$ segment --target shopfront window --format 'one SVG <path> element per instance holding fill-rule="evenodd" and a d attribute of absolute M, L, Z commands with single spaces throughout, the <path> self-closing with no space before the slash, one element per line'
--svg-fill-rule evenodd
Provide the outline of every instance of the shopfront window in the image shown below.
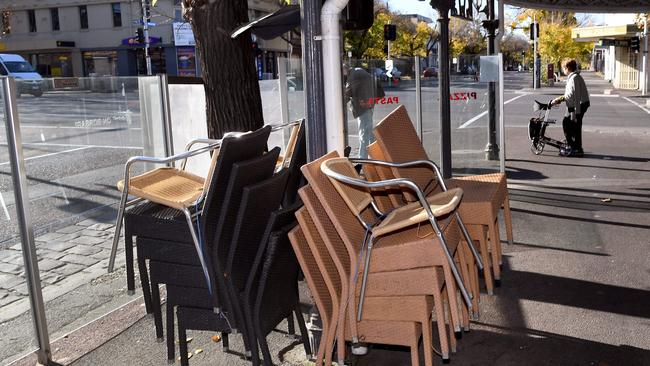
<path fill-rule="evenodd" d="M 160 47 L 153 47 L 149 49 L 149 53 L 151 58 L 152 72 L 152 76 L 160 73 L 166 73 L 166 64 L 165 57 L 164 48 Z M 136 50 L 137 54 L 137 61 L 138 75 L 147 75 L 146 62 L 144 48 L 139 48 Z"/>
<path fill-rule="evenodd" d="M 64 53 L 58 53 L 38 54 L 37 56 L 36 69 L 39 74 L 45 77 L 73 77 L 73 71 L 71 53 L 66 52 Z"/>
<path fill-rule="evenodd" d="M 196 62 L 195 47 L 177 47 L 176 50 L 177 54 L 178 76 L 196 76 Z"/>
<path fill-rule="evenodd" d="M 117 51 L 89 51 L 83 52 L 83 56 L 85 75 L 90 76 L 117 76 Z"/>

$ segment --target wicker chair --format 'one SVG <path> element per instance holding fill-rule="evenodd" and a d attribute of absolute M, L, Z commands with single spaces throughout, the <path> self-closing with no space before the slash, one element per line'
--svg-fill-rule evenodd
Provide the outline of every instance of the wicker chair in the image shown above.
<path fill-rule="evenodd" d="M 343 324 L 347 321 L 351 327 L 356 328 L 356 291 L 354 278 L 356 273 L 355 263 L 351 261 L 356 254 L 349 253 L 346 247 L 310 186 L 302 188 L 300 194 L 308 213 L 304 212 L 298 215 L 298 220 L 305 234 L 314 244 L 316 257 L 323 258 L 330 257 L 334 263 L 342 284 L 341 298 L 346 299 L 343 306 L 339 309 L 337 324 Z M 433 359 L 431 318 L 434 308 L 434 304 L 439 327 L 438 329 L 441 342 L 441 353 L 448 359 L 449 349 L 445 327 L 445 320 L 441 293 L 443 292 L 444 278 L 442 271 L 438 271 L 437 279 L 439 291 L 435 296 L 373 296 L 374 294 L 368 293 L 362 320 L 387 320 L 416 321 L 422 325 L 425 361 L 425 365 L 432 365 Z M 337 338 L 339 342 L 338 349 L 344 351 L 344 328 L 339 326 Z M 320 258 L 318 262 L 320 266 L 325 260 Z M 339 354 L 340 361 L 343 355 Z M 326 270 L 321 267 L 321 271 Z"/>
<path fill-rule="evenodd" d="M 144 157 L 133 157 L 127 162 L 125 170 L 125 179 L 118 182 L 118 189 L 123 192 L 116 222 L 116 228 L 108 271 L 112 271 L 122 223 L 124 222 L 125 232 L 127 279 L 127 288 L 132 294 L 134 287 L 132 241 L 132 236 L 139 235 L 138 227 L 147 226 L 147 216 L 153 216 L 151 224 L 157 224 L 159 219 L 176 219 L 179 213 L 181 218 L 187 221 L 187 216 L 185 208 L 189 208 L 190 214 L 195 214 L 197 207 L 201 207 L 213 176 L 217 168 L 220 152 L 219 148 L 221 140 L 195 139 L 188 144 L 185 152 L 169 158 L 159 159 Z M 277 169 L 290 165 L 292 160 L 301 160 L 297 157 L 301 150 L 296 144 L 300 142 L 300 134 L 303 129 L 303 121 L 298 121 L 283 125 L 271 126 L 271 131 L 277 131 L 287 128 L 291 128 L 291 134 L 283 157 L 278 159 Z M 210 151 L 213 152 L 211 162 L 206 179 L 185 171 L 188 158 Z M 135 177 L 130 177 L 130 166 L 138 162 L 168 163 L 182 159 L 181 169 L 166 167 L 156 169 Z M 129 207 L 146 199 L 151 202 L 145 207 L 138 206 L 137 210 L 125 211 Z M 149 313 L 151 308 L 147 295 L 149 291 L 142 284 L 145 292 L 145 304 Z M 155 203 L 179 210 L 177 212 L 158 207 Z M 199 143 L 208 145 L 192 151 L 192 146 Z M 138 221 L 138 225 L 128 225 L 129 219 Z M 135 195 L 137 199 L 127 202 L 128 195 Z M 230 133 L 225 136 L 241 136 L 241 133 Z M 266 140 L 262 148 L 266 150 Z M 251 151 L 258 150 L 251 146 Z M 144 265 L 139 262 L 139 268 Z"/>
<path fill-rule="evenodd" d="M 214 273 L 223 273 L 215 270 L 215 258 L 211 255 L 206 257 L 210 264 L 210 272 L 211 280 L 218 285 L 211 297 L 206 280 L 200 276 L 201 268 L 196 259 L 196 254 L 186 253 L 187 257 L 195 258 L 192 264 L 191 259 L 172 257 L 158 257 L 149 260 L 149 266 L 151 277 L 152 301 L 155 323 L 158 328 L 162 321 L 162 317 L 160 313 L 160 297 L 158 291 L 159 284 L 163 283 L 167 285 L 167 342 L 169 359 L 174 359 L 174 306 L 193 306 L 198 307 L 197 303 L 208 304 L 204 308 L 223 310 L 228 316 L 228 322 L 236 328 L 243 324 L 234 311 L 222 277 Z M 219 222 L 225 214 L 236 217 L 244 187 L 268 179 L 272 176 L 280 149 L 276 148 L 263 156 L 232 164 L 225 192 L 224 199 L 221 205 L 207 207 L 204 211 L 204 216 Z M 211 238 L 207 243 L 206 254 L 215 252 L 215 246 L 231 242 L 235 225 L 231 224 L 224 228 L 219 225 L 213 236 L 202 230 L 202 236 Z M 171 242 L 156 238 L 138 237 L 138 242 L 142 244 L 142 248 L 174 248 L 173 255 L 182 255 L 181 249 L 188 248 L 188 244 Z M 281 178 L 286 179 L 286 171 Z"/>
<path fill-rule="evenodd" d="M 266 337 L 284 318 L 288 320 L 289 333 L 293 334 L 293 313 L 297 318 L 305 351 L 308 356 L 312 353 L 307 335 L 306 328 L 300 307 L 298 284 L 299 266 L 288 239 L 287 234 L 295 225 L 295 212 L 303 204 L 297 203 L 290 207 L 284 208 L 273 213 L 266 228 L 265 232 L 246 283 L 246 287 L 242 295 L 242 305 L 246 317 L 249 334 L 254 334 L 258 344 L 262 351 L 265 365 L 271 365 L 272 361 Z M 257 353 L 253 352 L 253 363 L 259 362 Z"/>
<path fill-rule="evenodd" d="M 346 338 L 351 339 L 349 324 L 337 324 L 336 313 L 345 300 L 341 297 L 342 287 L 341 279 L 329 255 L 319 258 L 318 256 L 319 250 L 318 243 L 304 233 L 301 225 L 290 232 L 289 237 L 319 311 L 323 324 L 323 331 L 318 353 L 316 365 L 322 365 L 325 358 L 325 365 L 331 365 L 331 356 L 336 328 L 344 329 Z M 391 321 L 386 319 L 375 321 L 364 320 L 357 325 L 360 332 L 365 335 L 365 340 L 370 343 L 376 343 L 408 346 L 411 350 L 411 360 L 413 366 L 419 365 L 418 345 L 422 332 L 421 324 L 417 322 L 401 321 Z M 345 352 L 345 346 L 339 344 L 339 353 Z M 339 365 L 344 365 L 343 360 L 339 359 Z"/>
<path fill-rule="evenodd" d="M 187 347 L 185 336 L 187 329 L 221 331 L 225 330 L 220 326 L 224 319 L 230 329 L 236 328 L 241 331 L 246 349 L 246 356 L 250 357 L 257 349 L 254 335 L 248 332 L 249 326 L 246 322 L 240 303 L 240 281 L 248 276 L 263 237 L 265 229 L 273 211 L 279 207 L 288 175 L 288 171 L 284 170 L 272 177 L 261 182 L 242 186 L 231 181 L 228 191 L 233 199 L 225 204 L 219 223 L 219 229 L 211 253 L 212 268 L 219 291 L 218 298 L 214 302 L 218 308 L 197 308 L 196 304 L 186 303 L 177 305 L 178 330 L 179 334 L 179 349 L 181 356 L 181 364 L 186 366 Z M 254 172 L 247 166 L 236 164 L 233 170 L 233 178 L 241 173 L 244 177 L 249 178 L 260 174 Z M 229 262 L 228 254 L 234 250 L 239 257 Z M 235 249 L 249 246 L 253 249 L 249 251 Z M 228 268 L 228 262 L 232 263 L 232 268 Z M 211 329 L 211 325 L 219 325 Z M 205 290 L 204 294 L 209 295 Z"/>
<path fill-rule="evenodd" d="M 375 243 L 376 250 L 373 254 L 373 260 L 368 270 L 369 279 L 366 290 L 374 296 L 435 295 L 440 291 L 435 287 L 434 276 L 439 276 L 438 268 L 442 269 L 449 299 L 451 322 L 455 331 L 459 332 L 461 328 L 456 291 L 456 281 L 444 250 L 436 235 L 420 234 L 420 229 L 415 227 L 403 229 L 393 234 L 380 237 Z M 324 161 L 339 156 L 335 153 L 331 153 L 302 167 L 303 173 L 328 215 L 336 230 L 348 249 L 348 253 L 355 254 L 350 263 L 357 263 L 363 256 L 361 244 L 367 240 L 366 230 L 341 197 L 326 175 L 321 172 L 321 165 Z M 461 239 L 455 217 L 448 217 L 438 222 L 444 233 L 450 254 L 461 257 L 464 253 L 456 251 Z M 353 329 L 354 341 L 358 342 L 357 332 Z M 400 257 L 401 261 L 393 261 L 394 257 Z M 469 325 L 468 321 L 463 325 L 467 330 Z"/>
<path fill-rule="evenodd" d="M 488 228 L 491 250 L 492 267 L 495 279 L 500 281 L 501 245 L 498 230 L 498 211 L 503 207 L 508 238 L 512 243 L 512 229 L 506 178 L 505 174 L 496 173 L 486 175 L 470 176 L 459 179 L 448 179 L 443 183 L 450 188 L 462 188 L 465 193 L 464 198 L 459 210 L 463 223 L 470 225 L 484 225 Z M 393 169 L 394 176 L 407 178 L 414 181 L 427 195 L 436 193 L 446 187 L 436 182 L 435 173 L 431 167 L 433 163 L 429 161 L 426 153 L 422 146 L 405 108 L 400 106 L 383 119 L 374 129 L 374 134 L 386 160 L 394 162 L 421 161 L 421 165 L 408 168 Z M 414 201 L 415 197 L 408 193 L 405 196 L 408 201 Z M 491 256 L 483 252 L 483 261 L 487 261 Z M 487 292 L 492 293 L 490 288 Z"/>

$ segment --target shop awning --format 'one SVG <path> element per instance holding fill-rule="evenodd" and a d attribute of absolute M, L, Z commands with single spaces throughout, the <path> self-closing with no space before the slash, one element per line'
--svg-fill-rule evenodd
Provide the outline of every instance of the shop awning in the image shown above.
<path fill-rule="evenodd" d="M 641 13 L 650 11 L 650 0 L 505 0 L 506 4 L 519 7 L 570 12 L 593 13 Z"/>
<path fill-rule="evenodd" d="M 637 25 L 629 24 L 628 25 L 608 26 L 581 27 L 572 29 L 572 39 L 579 42 L 595 42 L 601 39 L 623 39 L 633 37 L 638 33 L 643 31 L 636 26 Z"/>
<path fill-rule="evenodd" d="M 289 6 L 283 7 L 278 10 L 263 17 L 250 22 L 236 29 L 231 35 L 233 39 L 250 29 L 256 36 L 266 40 L 269 40 L 280 36 L 296 27 L 300 26 L 301 22 L 300 11 L 300 5 L 291 5 Z"/>

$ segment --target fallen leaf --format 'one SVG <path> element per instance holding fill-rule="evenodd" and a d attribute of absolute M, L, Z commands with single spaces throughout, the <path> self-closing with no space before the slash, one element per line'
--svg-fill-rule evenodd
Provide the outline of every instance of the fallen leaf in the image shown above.
<path fill-rule="evenodd" d="M 605 203 L 612 202 L 612 199 L 610 198 L 603 198 L 605 199 L 601 199 L 601 202 Z"/>
<path fill-rule="evenodd" d="M 221 336 L 219 335 L 215 335 L 211 337 L 211 340 L 215 343 L 217 343 L 221 341 Z"/>
<path fill-rule="evenodd" d="M 203 352 L 203 349 L 199 348 L 195 350 L 194 353 L 196 355 L 197 355 Z"/>
<path fill-rule="evenodd" d="M 186 343 L 188 343 L 192 342 L 193 338 L 192 337 L 188 337 L 187 339 L 186 337 Z"/>
<path fill-rule="evenodd" d="M 188 355 L 188 359 L 192 358 L 193 354 L 194 353 L 189 352 Z"/>

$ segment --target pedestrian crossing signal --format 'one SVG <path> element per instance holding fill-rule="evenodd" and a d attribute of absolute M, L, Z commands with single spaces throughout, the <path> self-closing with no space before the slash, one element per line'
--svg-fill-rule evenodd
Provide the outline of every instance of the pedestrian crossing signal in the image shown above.
<path fill-rule="evenodd" d="M 639 37 L 634 37 L 630 39 L 630 49 L 635 53 L 639 53 L 640 49 L 640 41 Z"/>

